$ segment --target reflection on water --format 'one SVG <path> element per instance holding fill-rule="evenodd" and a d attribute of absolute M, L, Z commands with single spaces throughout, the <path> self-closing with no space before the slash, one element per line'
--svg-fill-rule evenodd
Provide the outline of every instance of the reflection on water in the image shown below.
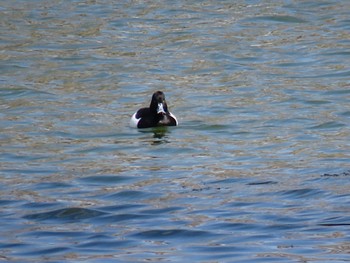
<path fill-rule="evenodd" d="M 10 262 L 51 262 L 74 261 L 101 262 L 183 261 L 198 262 L 343 262 L 348 260 L 349 248 L 349 115 L 349 15 L 350 1 L 275 1 L 266 3 L 254 1 L 147 2 L 137 1 L 74 1 L 68 4 L 58 1 L 18 1 L 5 1 L 0 8 L 0 70 L 0 158 L 0 217 L 1 229 L 0 241 L 1 259 Z M 154 90 L 165 90 L 172 111 L 179 118 L 180 126 L 139 130 L 130 128 L 128 123 L 132 113 L 146 103 Z"/>
<path fill-rule="evenodd" d="M 139 132 L 146 135 L 145 137 L 147 140 L 151 138 L 150 137 L 149 135 L 151 134 L 153 135 L 153 139 L 151 144 L 154 145 L 170 142 L 167 139 L 170 137 L 166 135 L 170 133 L 169 129 L 170 131 L 169 127 L 165 126 L 158 126 L 160 127 L 156 127 L 144 129 L 139 129 L 138 132 Z"/>

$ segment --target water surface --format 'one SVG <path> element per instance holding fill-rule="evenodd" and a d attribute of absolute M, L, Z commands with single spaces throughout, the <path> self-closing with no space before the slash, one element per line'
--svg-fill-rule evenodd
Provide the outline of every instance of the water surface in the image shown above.
<path fill-rule="evenodd" d="M 350 43 L 348 10 L 350 5 L 348 1 L 184 1 L 70 1 L 16 1 L 2 2 L 0 21 L 0 129 L 1 162 L 0 207 L 0 259 L 9 262 L 179 262 L 346 262 L 350 251 L 349 143 L 350 91 L 349 47 Z M 171 110 L 179 118 L 180 126 L 163 129 L 136 130 L 128 127 L 129 119 L 135 110 L 148 104 L 154 90 L 164 90 Z"/>

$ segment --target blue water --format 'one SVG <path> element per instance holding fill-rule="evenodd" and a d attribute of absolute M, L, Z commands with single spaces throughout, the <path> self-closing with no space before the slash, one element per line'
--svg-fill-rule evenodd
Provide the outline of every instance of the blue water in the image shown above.
<path fill-rule="evenodd" d="M 349 1 L 159 1 L 23 1 L 2 1 L 0 8 L 0 181 L 0 261 L 9 262 L 321 262 L 348 262 L 350 250 L 350 180 L 350 103 Z M 171 111 L 178 117 L 181 126 L 139 130 L 128 127 L 129 119 L 137 109 L 148 105 L 152 94 L 155 90 L 164 90 Z"/>

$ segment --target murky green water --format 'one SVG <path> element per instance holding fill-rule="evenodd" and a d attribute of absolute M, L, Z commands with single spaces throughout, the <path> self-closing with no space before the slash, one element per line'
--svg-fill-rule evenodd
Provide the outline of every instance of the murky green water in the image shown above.
<path fill-rule="evenodd" d="M 346 1 L 127 1 L 34 1 L 2 1 L 0 7 L 0 148 L 0 261 L 15 262 L 180 262 L 346 262 L 350 251 L 350 198 L 349 194 L 350 164 L 350 67 L 350 2 Z M 154 90 L 164 90 L 171 110 L 179 118 L 180 126 L 163 129 L 136 130 L 128 127 L 129 119 L 136 109 L 147 105 Z"/>

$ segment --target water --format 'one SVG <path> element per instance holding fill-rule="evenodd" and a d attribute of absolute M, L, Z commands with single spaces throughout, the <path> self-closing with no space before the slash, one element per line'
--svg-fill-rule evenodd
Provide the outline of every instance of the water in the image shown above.
<path fill-rule="evenodd" d="M 0 187 L 0 262 L 179 262 L 347 262 L 350 251 L 349 169 L 350 68 L 349 1 L 181 1 L 34 1 L 2 1 L 0 9 L 1 50 L 0 103 L 1 182 Z M 135 110 L 148 104 L 154 90 L 164 90 L 171 110 L 179 118 L 180 126 L 163 129 L 134 130 L 128 127 L 129 118 Z"/>

